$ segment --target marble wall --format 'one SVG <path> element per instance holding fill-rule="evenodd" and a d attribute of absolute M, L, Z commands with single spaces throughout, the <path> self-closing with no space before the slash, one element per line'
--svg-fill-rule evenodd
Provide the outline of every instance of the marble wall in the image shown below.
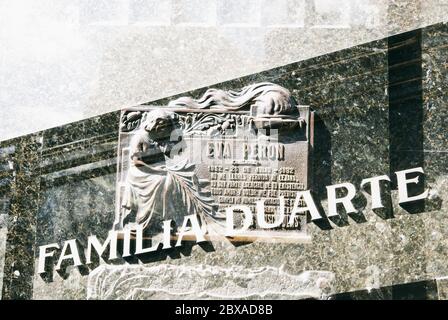
<path fill-rule="evenodd" d="M 0 140 L 7 139 L 64 124 L 179 93 L 332 52 L 446 20 L 448 12 L 448 0 L 187 0 L 19 0 L 0 2 L 0 35 L 2 63 L 0 67 L 0 120 Z"/>
<path fill-rule="evenodd" d="M 64 272 L 42 277 L 34 273 L 35 246 L 73 238 L 84 239 L 91 233 L 104 238 L 113 223 L 118 116 L 115 112 L 1 143 L 2 150 L 13 150 L 4 157 L 14 164 L 13 168 L 5 167 L 1 173 L 6 185 L 1 189 L 1 196 L 10 199 L 4 261 L 3 298 L 69 299 L 225 297 L 229 289 L 238 292 L 241 297 L 320 298 L 340 293 L 377 290 L 385 299 L 403 295 L 394 285 L 424 282 L 422 297 L 436 298 L 448 272 L 446 264 L 447 188 L 446 152 L 447 140 L 445 121 L 447 112 L 445 83 L 447 74 L 446 47 L 448 36 L 447 23 L 433 26 L 272 69 L 211 86 L 230 89 L 261 81 L 270 81 L 290 89 L 300 103 L 310 105 L 317 113 L 313 173 L 316 195 L 325 202 L 324 185 L 349 181 L 358 185 L 363 178 L 390 173 L 407 165 L 422 165 L 426 172 L 425 185 L 430 188 L 430 198 L 421 206 L 406 209 L 397 205 L 395 188 L 390 193 L 392 199 L 384 212 L 374 212 L 359 199 L 360 213 L 335 220 L 326 219 L 308 226 L 313 239 L 310 244 L 280 243 L 252 243 L 236 246 L 226 242 L 217 242 L 205 247 L 196 245 L 151 256 L 142 266 L 133 261 L 128 264 L 100 265 L 94 270 L 67 268 Z M 185 275 L 195 283 L 193 293 L 181 285 Z M 257 276 L 246 278 L 247 274 L 262 275 L 263 281 L 277 286 L 264 286 Z M 206 88 L 181 94 L 198 97 Z M 150 102 L 149 104 L 165 104 L 177 96 Z M 146 281 L 140 282 L 135 275 L 144 275 Z M 103 279 L 116 279 L 116 286 Z M 365 292 L 351 297 L 369 297 Z"/>

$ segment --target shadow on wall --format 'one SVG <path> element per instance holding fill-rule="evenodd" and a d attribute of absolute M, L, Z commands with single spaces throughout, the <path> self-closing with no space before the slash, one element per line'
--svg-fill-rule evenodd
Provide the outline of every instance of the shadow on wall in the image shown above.
<path fill-rule="evenodd" d="M 424 162 L 423 141 L 423 107 L 422 74 L 421 29 L 388 38 L 388 68 L 389 116 L 390 175 L 394 177 L 393 172 L 415 167 L 423 167 Z M 425 201 L 421 200 L 408 204 L 402 204 L 403 209 L 410 213 L 422 213 L 425 209 Z M 425 183 L 409 185 L 409 195 L 415 195 L 424 193 Z M 397 189 L 396 181 L 392 181 L 392 188 Z"/>
<path fill-rule="evenodd" d="M 373 209 L 374 213 L 383 219 L 394 218 L 392 198 L 391 194 L 392 190 L 397 190 L 396 171 L 419 167 L 424 168 L 423 127 L 423 82 L 422 61 L 422 31 L 419 29 L 388 38 L 388 95 L 389 105 L 389 165 L 391 182 L 382 182 L 381 190 L 385 208 Z M 322 119 L 316 117 L 315 124 L 315 138 L 317 142 L 313 153 L 314 159 L 314 194 L 318 200 L 326 199 L 325 185 L 332 185 L 331 176 L 332 159 L 331 150 L 331 136 Z M 348 225 L 348 217 L 352 218 L 357 224 L 367 221 L 362 211 L 366 205 L 366 198 L 360 194 L 353 201 L 359 211 L 355 214 L 346 215 L 343 211 L 336 219 L 333 217 L 327 218 L 322 207 L 317 203 L 321 214 L 324 218 L 314 222 L 319 228 L 327 230 L 332 228 L 329 219 L 339 227 Z M 426 199 L 400 204 L 401 208 L 411 214 L 424 213 L 427 207 L 433 210 L 440 210 L 443 201 L 438 197 L 434 199 Z M 425 175 L 419 175 L 419 184 L 410 184 L 408 190 L 409 196 L 421 195 L 425 190 Z M 370 194 L 369 186 L 365 191 Z M 344 196 L 343 192 L 338 196 Z"/>

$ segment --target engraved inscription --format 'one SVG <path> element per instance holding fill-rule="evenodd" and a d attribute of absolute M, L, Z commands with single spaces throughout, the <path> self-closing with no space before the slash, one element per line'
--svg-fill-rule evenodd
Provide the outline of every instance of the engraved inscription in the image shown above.
<path fill-rule="evenodd" d="M 258 200 L 264 200 L 265 220 L 270 223 L 273 223 L 275 219 L 275 214 L 279 207 L 279 197 L 283 196 L 285 200 L 285 215 L 283 223 L 277 228 L 282 229 L 300 229 L 302 217 L 296 215 L 294 225 L 288 225 L 289 216 L 295 200 L 297 191 L 305 190 L 305 185 L 296 174 L 296 169 L 293 167 L 282 167 L 278 168 L 242 166 L 236 167 L 217 165 L 208 167 L 210 174 L 210 179 L 211 193 L 217 200 L 220 207 L 225 207 L 228 205 L 239 205 L 241 204 L 249 206 L 254 213 L 256 211 L 255 202 Z"/>
<path fill-rule="evenodd" d="M 299 237 L 306 235 L 306 213 L 292 214 L 292 209 L 304 203 L 295 203 L 298 191 L 310 189 L 309 171 L 312 130 L 312 111 L 306 106 L 300 106 L 287 89 L 274 84 L 265 82 L 247 86 L 238 91 L 225 91 L 211 88 L 200 98 L 183 97 L 170 102 L 167 106 L 141 106 L 122 110 L 120 127 L 116 209 L 114 229 L 118 231 L 140 227 L 150 234 L 159 233 L 165 230 L 164 221 L 172 220 L 171 230 L 175 235 L 185 229 L 185 217 L 197 216 L 190 226 L 197 232 L 199 227 L 211 238 L 216 233 L 223 235 L 228 227 L 229 210 L 238 205 L 229 224 L 237 227 L 243 225 L 242 231 L 235 240 L 276 239 Z M 260 211 L 265 219 L 260 223 Z"/>

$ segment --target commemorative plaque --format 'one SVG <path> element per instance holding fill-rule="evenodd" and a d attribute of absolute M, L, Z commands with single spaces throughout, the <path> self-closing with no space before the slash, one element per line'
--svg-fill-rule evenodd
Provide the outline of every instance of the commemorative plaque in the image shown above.
<path fill-rule="evenodd" d="M 122 110 L 119 136 L 115 230 L 120 231 L 138 226 L 151 236 L 163 232 L 163 222 L 170 220 L 171 236 L 175 239 L 181 227 L 189 229 L 195 227 L 185 222 L 184 217 L 194 215 L 202 231 L 207 239 L 227 238 L 231 241 L 295 241 L 308 238 L 306 231 L 306 212 L 291 215 L 291 209 L 295 204 L 297 191 L 310 189 L 311 182 L 309 173 L 313 140 L 313 113 L 308 106 L 300 106 L 287 89 L 275 84 L 266 82 L 250 85 L 235 91 L 209 89 L 197 100 L 190 97 L 182 97 L 164 106 L 143 105 Z M 229 235 L 229 228 L 235 232 Z M 183 239 L 189 239 L 186 232 Z"/>

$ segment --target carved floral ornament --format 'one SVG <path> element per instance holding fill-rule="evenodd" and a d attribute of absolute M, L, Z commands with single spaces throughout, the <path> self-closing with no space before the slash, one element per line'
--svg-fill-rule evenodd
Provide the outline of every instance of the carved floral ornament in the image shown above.
<path fill-rule="evenodd" d="M 341 208 L 345 213 L 357 213 L 352 201 L 359 190 L 375 209 L 383 207 L 381 182 L 392 180 L 386 175 L 363 179 L 358 189 L 348 182 L 327 186 L 327 213 L 320 212 L 313 197 L 310 173 L 313 142 L 313 112 L 306 106 L 300 106 L 287 89 L 275 84 L 264 82 L 247 86 L 238 91 L 210 89 L 200 98 L 182 97 L 163 107 L 143 106 L 123 111 L 121 116 L 117 182 L 117 205 L 113 227 L 107 239 L 101 243 L 94 234 L 88 238 L 87 248 L 80 251 L 76 239 L 66 241 L 61 247 L 56 243 L 40 246 L 38 272 L 43 273 L 51 269 L 48 258 L 58 255 L 55 269 L 59 270 L 65 260 L 76 266 L 91 264 L 93 251 L 100 257 L 109 246 L 109 260 L 123 258 L 181 246 L 184 241 L 202 242 L 216 240 L 228 240 L 249 241 L 277 239 L 296 241 L 306 238 L 311 241 L 306 232 L 307 222 L 339 216 Z M 418 184 L 423 168 L 414 168 L 396 172 L 399 204 L 425 199 L 428 195 L 428 190 L 418 195 L 408 195 L 408 185 Z M 145 238 L 153 238 L 151 247 L 144 247 Z M 118 250 L 118 241 L 123 241 L 123 248 Z M 135 240 L 135 250 L 130 249 Z M 342 189 L 345 196 L 339 196 Z"/>

